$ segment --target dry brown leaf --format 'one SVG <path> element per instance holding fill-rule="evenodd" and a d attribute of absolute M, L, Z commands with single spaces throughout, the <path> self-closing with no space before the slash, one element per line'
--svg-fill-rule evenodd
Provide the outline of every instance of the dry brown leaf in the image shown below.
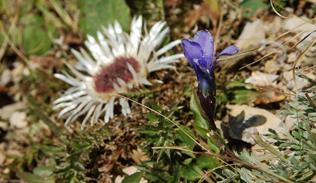
<path fill-rule="evenodd" d="M 9 89 L 3 86 L 0 86 L 0 93 L 6 93 L 10 90 Z"/>
<path fill-rule="evenodd" d="M 252 72 L 251 76 L 245 80 L 245 83 L 253 84 L 256 88 L 258 94 L 256 98 L 255 103 L 256 105 L 273 103 L 283 101 L 286 97 L 284 94 L 283 90 L 279 89 L 276 85 L 275 80 L 280 76 L 272 74 L 268 74 L 257 71 L 253 72 Z"/>
<path fill-rule="evenodd" d="M 82 39 L 78 34 L 70 33 L 66 33 L 62 36 L 64 36 L 63 43 L 63 44 L 70 45 L 80 45 L 82 43 Z"/>
<path fill-rule="evenodd" d="M 31 65 L 36 68 L 41 67 L 39 68 L 48 69 L 57 68 L 61 66 L 62 64 L 62 62 L 55 57 L 53 56 L 31 56 Z"/>
<path fill-rule="evenodd" d="M 220 15 L 220 8 L 219 4 L 217 0 L 204 0 L 201 4 L 194 7 L 194 9 L 189 11 L 186 16 L 185 22 L 188 27 L 188 28 L 192 28 L 197 22 L 201 17 L 205 16 L 209 18 L 210 18 L 211 21 L 213 25 L 217 25 Z"/>
<path fill-rule="evenodd" d="M 166 0 L 166 6 L 172 8 L 176 7 L 177 5 L 181 3 L 181 0 Z"/>
<path fill-rule="evenodd" d="M 134 161 L 139 164 L 140 163 L 144 161 L 146 161 L 150 159 L 141 149 L 136 149 L 138 150 L 133 150 L 132 154 L 131 156 Z"/>
<path fill-rule="evenodd" d="M 280 102 L 286 99 L 286 97 L 283 91 L 283 90 L 280 89 L 276 87 L 272 86 L 263 86 L 261 87 L 257 87 L 258 95 L 254 103 L 257 105 L 262 104 L 268 104 L 278 102 Z"/>

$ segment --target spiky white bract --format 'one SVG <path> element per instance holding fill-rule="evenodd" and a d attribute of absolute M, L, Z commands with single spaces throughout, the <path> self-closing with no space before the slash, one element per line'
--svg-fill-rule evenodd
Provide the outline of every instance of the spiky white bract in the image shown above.
<path fill-rule="evenodd" d="M 147 79 L 148 74 L 157 70 L 173 68 L 172 63 L 177 62 L 179 58 L 183 57 L 182 53 L 169 56 L 162 56 L 168 51 L 180 43 L 180 40 L 176 40 L 157 50 L 169 32 L 169 29 L 164 21 L 156 22 L 146 34 L 142 17 L 134 17 L 131 24 L 131 30 L 130 35 L 123 31 L 119 23 L 115 21 L 114 25 L 109 25 L 107 28 L 103 27 L 101 31 L 97 32 L 97 38 L 88 35 L 85 43 L 86 49 L 79 49 L 81 51 L 71 50 L 78 61 L 76 65 L 67 64 L 72 74 L 65 73 L 63 74 L 55 74 L 55 77 L 67 83 L 71 86 L 61 97 L 54 101 L 54 109 L 60 111 L 58 116 L 66 119 L 66 126 L 78 119 L 80 116 L 84 116 L 82 123 L 82 129 L 88 122 L 92 125 L 98 122 L 107 123 L 114 115 L 114 106 L 117 102 L 121 107 L 121 112 L 126 116 L 132 112 L 127 99 L 121 96 L 128 93 L 132 89 L 138 88 L 144 85 L 152 85 Z"/>

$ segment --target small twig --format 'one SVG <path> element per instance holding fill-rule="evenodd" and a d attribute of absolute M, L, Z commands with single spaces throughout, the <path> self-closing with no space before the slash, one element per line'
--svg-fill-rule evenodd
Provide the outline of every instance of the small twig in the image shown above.
<path fill-rule="evenodd" d="M 273 1 L 274 0 L 270 0 L 270 4 L 273 10 L 276 14 L 282 18 L 287 19 L 285 18 L 289 18 L 287 17 L 282 15 L 278 12 L 274 6 Z"/>
<path fill-rule="evenodd" d="M 305 93 L 305 95 L 312 107 L 313 106 L 316 110 L 316 104 L 309 95 L 308 93 Z"/>
<path fill-rule="evenodd" d="M 316 32 L 316 30 L 313 30 L 313 31 L 309 33 L 305 36 L 303 38 L 290 48 L 290 49 L 294 48 L 298 45 L 305 40 L 310 36 L 312 36 L 310 35 Z"/>
<path fill-rule="evenodd" d="M 216 50 L 218 39 L 219 41 L 220 32 L 222 27 L 223 15 L 222 11 L 220 9 L 220 17 L 218 25 L 215 36 L 215 42 L 214 46 L 215 44 L 214 50 Z"/>
<path fill-rule="evenodd" d="M 8 36 L 5 32 L 3 32 L 4 38 L 12 49 L 18 56 L 19 58 L 20 56 L 21 60 L 25 66 L 29 68 L 28 63 L 28 58 L 14 45 L 11 41 Z"/>
<path fill-rule="evenodd" d="M 78 33 L 78 27 L 76 23 L 77 22 L 74 22 L 69 14 L 62 8 L 58 2 L 59 1 L 53 0 L 49 0 L 50 3 L 55 11 L 63 22 L 72 29 L 72 31 L 76 33 L 77 31 Z"/>
<path fill-rule="evenodd" d="M 255 61 L 248 64 L 240 68 L 239 70 L 241 70 L 247 67 L 257 63 L 266 58 L 274 54 L 276 54 L 276 52 L 272 52 L 272 53 L 266 55 L 257 60 L 255 60 Z"/>
<path fill-rule="evenodd" d="M 316 43 L 316 39 L 314 39 L 308 46 L 308 47 L 301 52 L 295 61 L 293 65 L 292 70 L 294 81 L 295 82 L 296 82 L 296 78 L 295 75 L 296 77 L 295 71 L 296 65 L 297 65 L 300 60 L 301 62 L 301 60 L 307 51 Z"/>
<path fill-rule="evenodd" d="M 4 55 L 8 45 L 8 41 L 5 39 L 0 49 L 0 63 Z"/>
<path fill-rule="evenodd" d="M 227 167 L 231 167 L 235 165 L 238 166 L 241 164 L 228 164 L 226 165 L 218 166 L 206 172 L 203 176 L 204 177 L 201 177 L 199 181 L 198 182 L 198 183 L 202 183 L 205 179 L 206 177 L 211 176 L 213 175 L 211 174 L 213 174 L 215 170 Z"/>
<path fill-rule="evenodd" d="M 285 162 L 287 161 L 285 157 L 276 149 L 270 144 L 266 143 L 260 136 L 259 134 L 255 134 L 254 137 L 255 142 L 262 147 L 267 150 L 274 155 L 280 159 Z"/>

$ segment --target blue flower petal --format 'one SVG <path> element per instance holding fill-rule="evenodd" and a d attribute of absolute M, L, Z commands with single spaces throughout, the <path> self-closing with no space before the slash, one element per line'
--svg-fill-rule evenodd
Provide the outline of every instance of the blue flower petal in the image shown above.
<path fill-rule="evenodd" d="M 199 44 L 203 51 L 203 55 L 208 58 L 212 58 L 214 54 L 214 40 L 212 34 L 206 30 L 202 30 L 204 31 L 198 31 L 196 35 L 194 36 L 193 41 Z"/>
<path fill-rule="evenodd" d="M 193 60 L 198 60 L 202 58 L 203 55 L 202 50 L 199 44 L 187 39 L 183 39 L 182 42 L 182 46 L 184 50 L 184 54 L 187 59 L 188 59 L 191 64 L 192 65 L 196 63 L 194 63 L 195 61 Z"/>
<path fill-rule="evenodd" d="M 239 48 L 234 45 L 231 45 L 227 47 L 223 50 L 222 50 L 218 56 L 220 57 L 221 56 L 228 56 L 233 55 L 239 52 Z"/>

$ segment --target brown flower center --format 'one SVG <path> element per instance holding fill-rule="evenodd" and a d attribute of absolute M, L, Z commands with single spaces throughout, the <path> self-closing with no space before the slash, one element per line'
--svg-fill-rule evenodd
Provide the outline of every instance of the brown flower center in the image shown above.
<path fill-rule="evenodd" d="M 128 64 L 129 64 L 133 67 L 136 72 L 138 72 L 140 68 L 140 66 L 138 62 L 135 58 L 131 57 L 118 57 L 114 59 L 113 63 L 102 68 L 99 73 L 95 76 L 94 80 L 95 86 L 96 91 L 100 93 L 108 93 L 114 91 L 113 83 L 114 85 L 114 83 L 118 84 L 117 79 L 119 78 L 121 79 L 127 83 L 133 80 L 133 78 L 132 74 L 128 68 Z"/>

